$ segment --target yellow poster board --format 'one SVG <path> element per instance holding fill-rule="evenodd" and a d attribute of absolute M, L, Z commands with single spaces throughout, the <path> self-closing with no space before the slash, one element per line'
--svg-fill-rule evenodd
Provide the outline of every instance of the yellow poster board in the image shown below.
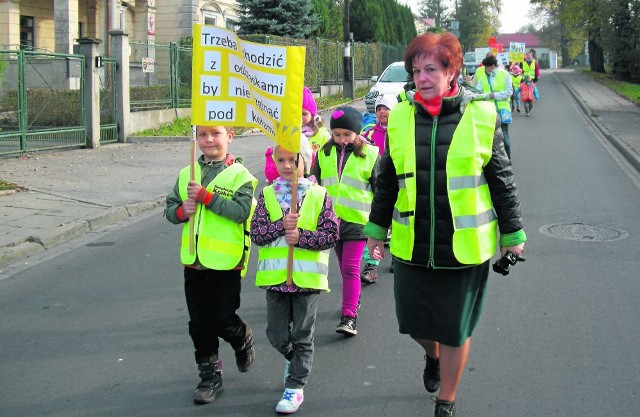
<path fill-rule="evenodd" d="M 515 42 L 510 42 L 509 51 L 509 61 L 517 63 L 524 61 L 525 43 Z"/>
<path fill-rule="evenodd" d="M 305 47 L 261 44 L 242 40 L 232 31 L 220 27 L 195 24 L 193 30 L 193 39 L 191 115 L 191 122 L 193 126 L 206 125 L 258 127 L 273 140 L 292 152 L 298 152 L 300 144 L 302 101 L 302 94 L 304 83 Z"/>

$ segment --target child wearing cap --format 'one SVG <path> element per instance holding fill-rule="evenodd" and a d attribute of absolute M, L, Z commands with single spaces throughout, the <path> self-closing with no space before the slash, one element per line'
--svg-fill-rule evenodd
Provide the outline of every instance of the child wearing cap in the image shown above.
<path fill-rule="evenodd" d="M 273 183 L 262 190 L 251 222 L 250 233 L 251 240 L 259 247 L 258 264 L 255 285 L 266 290 L 267 311 L 267 336 L 272 346 L 285 357 L 285 390 L 276 407 L 278 413 L 295 413 L 304 399 L 303 390 L 309 377 L 313 361 L 314 347 L 314 332 L 319 295 L 323 291 L 329 291 L 327 275 L 328 271 L 329 249 L 335 245 L 338 238 L 338 225 L 327 190 L 306 177 L 309 172 L 312 156 L 312 151 L 306 136 L 300 134 L 300 158 L 296 167 L 297 155 L 277 145 L 274 150 L 274 159 L 280 176 Z M 287 264 L 289 245 L 294 245 L 292 285 L 287 284 Z M 291 213 L 292 179 L 298 177 L 296 214 Z"/>
<path fill-rule="evenodd" d="M 334 248 L 340 265 L 343 286 L 342 293 L 341 319 L 335 331 L 350 336 L 357 335 L 356 321 L 360 302 L 361 283 L 360 278 L 360 265 L 366 239 L 363 229 L 368 220 L 378 169 L 379 150 L 358 134 L 362 121 L 362 114 L 353 107 L 346 106 L 335 109 L 330 119 L 331 139 L 317 152 L 317 162 L 312 168 L 312 173 L 321 185 L 325 186 L 333 201 L 335 211 L 339 221 L 339 240 Z"/>
<path fill-rule="evenodd" d="M 520 114 L 520 86 L 523 78 L 522 71 L 517 64 L 516 64 L 511 67 L 510 75 L 511 73 L 511 80 L 513 88 L 513 93 L 510 100 L 511 112 L 515 111 Z"/>
<path fill-rule="evenodd" d="M 303 88 L 302 109 L 302 132 L 308 140 L 312 150 L 312 154 L 313 158 L 311 164 L 315 161 L 315 155 L 318 148 L 325 144 L 331 135 L 323 125 L 323 121 L 321 117 L 318 113 L 317 105 L 311 91 L 306 86 Z M 265 153 L 265 178 L 270 185 L 278 176 L 278 172 L 272 157 L 273 153 L 273 147 L 269 147 Z"/>
<path fill-rule="evenodd" d="M 382 155 L 385 148 L 386 133 L 389 114 L 398 102 L 395 96 L 389 94 L 385 95 L 381 95 L 376 99 L 375 106 L 375 111 L 377 122 L 372 128 L 363 132 L 362 136 L 368 140 L 379 149 L 379 154 Z M 365 263 L 363 270 L 360 276 L 362 283 L 369 284 L 376 282 L 377 278 L 377 269 L 380 261 L 371 259 L 368 249 L 365 245 L 362 259 Z"/>

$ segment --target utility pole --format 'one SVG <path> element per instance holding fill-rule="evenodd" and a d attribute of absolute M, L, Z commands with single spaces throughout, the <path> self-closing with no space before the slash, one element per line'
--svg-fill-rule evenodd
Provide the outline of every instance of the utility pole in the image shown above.
<path fill-rule="evenodd" d="M 354 76 L 353 60 L 351 54 L 351 44 L 353 39 L 353 35 L 350 31 L 349 22 L 349 0 L 344 0 L 344 19 L 343 23 L 344 33 L 344 41 L 343 64 L 344 73 L 343 82 L 343 96 L 347 98 L 355 99 L 354 82 L 353 80 Z"/>

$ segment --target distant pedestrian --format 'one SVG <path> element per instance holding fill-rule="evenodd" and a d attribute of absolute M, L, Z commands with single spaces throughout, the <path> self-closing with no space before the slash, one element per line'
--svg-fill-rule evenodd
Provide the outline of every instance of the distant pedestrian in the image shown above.
<path fill-rule="evenodd" d="M 335 331 L 352 337 L 357 334 L 357 320 L 361 290 L 360 267 L 366 240 L 363 229 L 368 218 L 377 174 L 379 154 L 378 149 L 358 134 L 362 121 L 362 114 L 353 107 L 345 106 L 335 110 L 330 119 L 332 138 L 318 151 L 317 162 L 312 169 L 312 173 L 321 185 L 325 186 L 332 198 L 335 211 L 339 219 L 339 240 L 335 248 L 342 277 L 342 295 L 341 318 Z"/>
<path fill-rule="evenodd" d="M 524 81 L 520 86 L 520 93 L 521 99 L 523 103 L 524 109 L 527 117 L 529 116 L 533 106 L 534 101 L 539 100 L 539 95 L 537 87 L 529 75 L 526 75 Z"/>
<path fill-rule="evenodd" d="M 225 126 L 197 126 L 196 131 L 197 142 L 202 154 L 195 165 L 195 181 L 190 181 L 190 165 L 181 170 L 172 192 L 166 198 L 167 206 L 164 213 L 169 222 L 183 225 L 180 254 L 181 262 L 184 266 L 184 288 L 189 317 L 189 332 L 195 348 L 195 358 L 201 378 L 193 397 L 194 403 L 208 403 L 214 400 L 217 392 L 223 389 L 222 372 L 222 361 L 219 357 L 219 338 L 224 339 L 234 349 L 237 368 L 241 372 L 247 372 L 255 359 L 254 342 L 251 327 L 238 316 L 236 311 L 240 306 L 241 278 L 246 272 L 250 243 L 248 235 L 249 218 L 254 204 L 253 196 L 258 180 L 241 164 L 236 162 L 227 149 L 235 134 Z M 195 234 L 192 252 L 189 245 L 190 235 L 188 222 L 193 217 Z"/>
<path fill-rule="evenodd" d="M 325 189 L 307 177 L 312 159 L 312 152 L 306 136 L 301 135 L 300 158 L 296 169 L 297 155 L 277 145 L 274 150 L 275 160 L 280 175 L 272 185 L 265 187 L 258 198 L 258 204 L 251 222 L 251 239 L 259 248 L 256 285 L 266 290 L 267 314 L 267 336 L 271 344 L 285 359 L 284 392 L 274 411 L 281 413 L 295 413 L 304 399 L 304 390 L 313 365 L 315 324 L 319 296 L 321 292 L 329 290 L 327 277 L 328 271 L 329 249 L 336 244 L 338 237 L 338 226 L 331 199 Z M 287 282 L 287 259 L 290 245 L 294 245 L 292 279 L 291 286 Z M 292 194 L 292 183 L 294 176 L 298 177 L 296 210 L 291 214 Z"/>
<path fill-rule="evenodd" d="M 329 140 L 330 134 L 327 128 L 323 126 L 324 123 L 322 118 L 318 113 L 317 104 L 313 95 L 307 86 L 303 87 L 302 108 L 302 119 L 301 121 L 302 131 L 312 148 L 314 161 L 317 150 Z M 264 171 L 266 180 L 270 184 L 277 178 L 278 172 L 272 157 L 273 151 L 273 147 L 268 147 L 265 153 L 265 167 Z"/>
<path fill-rule="evenodd" d="M 537 60 L 534 56 L 535 50 L 532 50 L 533 54 L 531 51 L 526 54 L 524 61 L 519 65 L 522 70 L 524 76 L 528 75 L 532 78 L 533 82 L 537 83 L 540 77 L 540 69 L 539 64 Z"/>
<path fill-rule="evenodd" d="M 395 96 L 387 94 L 379 96 L 376 100 L 375 105 L 375 111 L 377 122 L 372 128 L 363 132 L 362 136 L 379 149 L 380 156 L 384 153 L 385 147 L 386 133 L 389 115 L 398 102 Z M 371 258 L 367 246 L 365 246 L 363 254 L 364 267 L 360 276 L 362 283 L 369 284 L 376 282 L 377 278 L 379 261 Z"/>
<path fill-rule="evenodd" d="M 511 80 L 513 89 L 513 93 L 511 96 L 510 102 L 511 112 L 515 111 L 520 114 L 520 94 L 519 96 L 520 89 L 520 85 L 523 79 L 522 72 L 518 65 L 513 65 L 511 69 Z"/>

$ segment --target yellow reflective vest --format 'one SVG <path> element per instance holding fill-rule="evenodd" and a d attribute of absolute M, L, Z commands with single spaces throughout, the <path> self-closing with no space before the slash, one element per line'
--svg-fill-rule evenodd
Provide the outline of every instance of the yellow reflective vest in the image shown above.
<path fill-rule="evenodd" d="M 526 62 L 528 61 L 523 61 L 522 66 L 523 74 L 524 76 L 529 75 L 531 79 L 535 79 L 535 68 L 536 70 L 537 61 L 532 59 L 531 63 Z"/>
<path fill-rule="evenodd" d="M 294 284 L 301 288 L 308 288 L 328 291 L 328 266 L 330 250 L 309 250 L 294 246 L 292 275 Z M 274 241 L 259 248 L 256 278 L 256 286 L 267 286 L 283 284 L 287 279 L 287 266 L 289 247 L 284 236 L 280 236 Z M 298 228 L 313 231 L 317 229 L 318 219 L 324 207 L 324 201 L 327 194 L 326 189 L 314 183 L 306 192 L 299 211 Z M 271 184 L 263 189 L 264 200 L 271 222 L 276 222 L 283 217 L 283 212 L 275 195 L 274 188 Z"/>
<path fill-rule="evenodd" d="M 336 146 L 332 146 L 328 157 L 323 151 L 319 151 L 317 157 L 321 172 L 321 183 L 327 190 L 332 199 L 337 217 L 349 222 L 364 225 L 368 221 L 368 217 L 371 210 L 371 203 L 373 199 L 373 192 L 369 181 L 379 153 L 378 147 L 368 144 L 363 147 L 364 158 L 351 154 L 347 160 L 339 178 L 338 171 L 338 158 Z"/>
<path fill-rule="evenodd" d="M 246 275 L 246 265 L 248 261 L 251 244 L 248 231 L 251 218 L 256 205 L 255 199 L 253 199 L 251 212 L 246 222 L 240 224 L 234 221 L 209 210 L 202 204 L 198 203 L 194 217 L 194 226 L 196 242 L 194 254 L 189 253 L 189 225 L 185 223 L 182 234 L 181 257 L 181 263 L 185 265 L 193 265 L 197 259 L 206 268 L 217 270 L 230 270 L 239 266 L 243 268 L 242 276 Z M 249 181 L 255 190 L 258 181 L 241 163 L 234 163 L 220 172 L 205 188 L 210 192 L 215 192 L 220 197 L 230 200 L 238 189 Z M 190 167 L 185 167 L 179 173 L 179 186 L 180 196 L 183 201 L 187 199 L 187 186 L 190 179 Z M 201 178 L 201 165 L 195 164 L 195 178 Z"/>
<path fill-rule="evenodd" d="M 483 168 L 491 158 L 496 115 L 493 103 L 477 101 L 468 105 L 454 133 L 448 150 L 446 164 L 447 194 L 452 216 L 454 230 L 452 249 L 456 260 L 463 265 L 476 265 L 488 260 L 495 252 L 497 244 L 497 219 L 495 214 L 489 189 L 483 173 Z M 396 169 L 399 187 L 399 193 L 393 210 L 390 250 L 393 255 L 403 260 L 411 261 L 414 246 L 415 232 L 415 216 L 417 192 L 416 179 L 415 117 L 413 103 L 405 102 L 395 106 L 388 128 L 389 151 Z M 440 267 L 434 261 L 435 231 L 434 202 L 432 197 L 429 210 L 431 218 L 429 266 L 436 268 Z M 435 166 L 435 161 L 431 160 L 431 166 Z"/>
<path fill-rule="evenodd" d="M 509 73 L 505 70 L 499 69 L 497 68 L 493 71 L 497 71 L 493 83 L 493 89 L 491 89 L 486 72 L 483 71 L 481 75 L 477 80 L 481 85 L 484 92 L 501 91 L 505 90 L 507 86 L 507 83 L 511 83 L 511 77 Z M 499 101 L 498 100 L 494 100 L 498 109 L 510 110 L 509 98 Z"/>

